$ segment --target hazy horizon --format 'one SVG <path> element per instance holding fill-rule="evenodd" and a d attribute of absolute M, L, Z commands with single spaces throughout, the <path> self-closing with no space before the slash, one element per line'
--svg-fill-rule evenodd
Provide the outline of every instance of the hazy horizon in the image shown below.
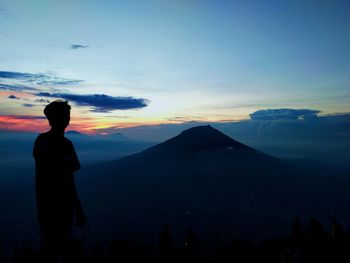
<path fill-rule="evenodd" d="M 349 141 L 350 135 L 350 114 L 342 114 L 319 117 L 312 112 L 287 109 L 271 110 L 259 111 L 251 115 L 251 119 L 233 122 L 190 122 L 175 124 L 148 125 L 106 130 L 110 133 L 96 134 L 76 134 L 69 131 L 74 131 L 69 125 L 65 136 L 72 139 L 84 164 L 113 160 L 132 154 L 169 139 L 179 134 L 186 129 L 197 126 L 210 125 L 234 139 L 268 154 L 284 159 L 308 159 L 333 164 L 340 167 L 349 168 L 349 159 L 347 152 L 350 147 Z M 32 163 L 31 148 L 36 137 L 40 132 L 12 132 L 0 129 L 0 152 L 3 164 L 19 163 L 24 160 Z"/>

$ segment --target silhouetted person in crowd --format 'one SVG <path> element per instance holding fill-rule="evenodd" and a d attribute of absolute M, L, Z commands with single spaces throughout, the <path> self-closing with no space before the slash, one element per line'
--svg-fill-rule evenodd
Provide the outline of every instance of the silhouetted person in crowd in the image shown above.
<path fill-rule="evenodd" d="M 331 232 L 330 230 L 331 238 L 334 240 L 341 239 L 343 236 L 343 230 L 341 226 L 337 221 L 336 218 L 331 218 Z"/>
<path fill-rule="evenodd" d="M 170 226 L 167 224 L 166 223 L 163 227 L 162 231 L 159 238 L 159 246 L 162 251 L 164 251 L 168 250 L 172 248 L 172 239 L 170 231 Z"/>
<path fill-rule="evenodd" d="M 293 245 L 302 245 L 301 243 L 304 241 L 305 237 L 305 231 L 303 226 L 299 217 L 296 217 L 291 227 L 290 236 L 291 242 L 292 240 Z"/>
<path fill-rule="evenodd" d="M 187 235 L 184 248 L 184 257 L 185 257 L 184 261 L 187 262 L 197 262 L 196 257 L 198 257 L 198 249 L 199 241 L 195 232 L 193 229 L 189 229 Z"/>
<path fill-rule="evenodd" d="M 343 230 L 341 226 L 337 221 L 336 218 L 331 218 L 330 240 L 330 262 L 334 263 L 343 262 L 350 262 L 349 247 L 349 243 Z"/>
<path fill-rule="evenodd" d="M 175 262 L 174 254 L 174 250 L 170 227 L 167 223 L 163 227 L 163 228 L 159 237 L 159 257 L 158 261 L 164 263 Z"/>
<path fill-rule="evenodd" d="M 81 168 L 75 150 L 71 141 L 64 137 L 64 132 L 70 121 L 70 105 L 65 101 L 57 100 L 47 105 L 43 111 L 48 120 L 51 128 L 48 132 L 40 134 L 35 141 L 33 152 L 36 168 L 36 186 L 37 214 L 40 226 L 41 244 L 41 261 L 47 263 L 54 262 L 58 262 L 69 250 L 73 240 L 73 225 L 82 226 L 86 223 L 86 217 L 81 206 L 76 190 L 73 173 Z"/>
<path fill-rule="evenodd" d="M 326 257 L 328 257 L 327 252 L 328 254 L 327 241 L 327 236 L 324 230 L 322 223 L 314 218 L 310 218 L 307 230 L 307 243 L 305 248 L 305 252 L 303 258 L 304 262 L 327 262 L 328 258 Z"/>
<path fill-rule="evenodd" d="M 290 262 L 302 262 L 300 261 L 303 255 L 303 253 L 305 242 L 306 236 L 304 228 L 299 217 L 296 217 L 291 227 L 290 232 L 289 238 L 287 240 L 286 247 L 282 250 L 281 257 L 281 263 Z"/>
<path fill-rule="evenodd" d="M 310 218 L 309 220 L 308 231 L 309 238 L 314 241 L 319 242 L 323 241 L 326 236 L 322 223 L 314 218 Z"/>

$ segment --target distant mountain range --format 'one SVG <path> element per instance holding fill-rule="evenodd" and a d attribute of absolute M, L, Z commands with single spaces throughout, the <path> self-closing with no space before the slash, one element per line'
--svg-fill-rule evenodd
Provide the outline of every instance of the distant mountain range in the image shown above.
<path fill-rule="evenodd" d="M 70 130 L 65 132 L 67 136 L 68 135 L 84 135 L 84 134 L 74 130 Z"/>
<path fill-rule="evenodd" d="M 336 217 L 349 223 L 350 217 L 348 202 L 350 195 L 350 180 L 345 172 L 317 163 L 306 161 L 288 161 L 276 158 L 258 151 L 231 138 L 210 126 L 199 126 L 184 131 L 179 135 L 139 153 L 114 161 L 92 166 L 80 172 L 78 185 L 92 225 L 98 235 L 116 237 L 132 233 L 136 235 L 152 235 L 165 223 L 169 224 L 180 233 L 191 227 L 199 232 L 203 239 L 212 241 L 225 238 L 240 237 L 260 239 L 283 234 L 296 215 L 303 218 L 314 217 L 327 221 L 331 217 Z"/>
<path fill-rule="evenodd" d="M 90 139 L 97 139 L 97 140 L 102 138 L 106 139 L 107 138 L 112 139 L 110 138 L 118 139 L 122 139 L 131 140 L 130 138 L 126 137 L 120 132 L 112 133 L 113 134 L 99 135 L 91 135 L 82 133 L 75 130 L 70 130 L 65 132 L 65 135 L 69 137 L 70 136 L 77 136 L 84 137 L 82 136 L 89 137 L 94 137 Z"/>

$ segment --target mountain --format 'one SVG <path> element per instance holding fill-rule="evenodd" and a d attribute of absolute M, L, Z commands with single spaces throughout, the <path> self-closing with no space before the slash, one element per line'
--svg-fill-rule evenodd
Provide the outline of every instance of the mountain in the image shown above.
<path fill-rule="evenodd" d="M 164 142 L 156 146 L 149 149 L 153 151 L 164 152 L 168 152 L 177 151 L 181 153 L 186 152 L 211 151 L 219 150 L 223 149 L 236 150 L 255 151 L 255 150 L 245 145 L 238 142 L 215 129 L 209 125 L 205 126 L 200 126 L 194 127 L 184 131 L 179 135 Z"/>
<path fill-rule="evenodd" d="M 114 136 L 121 137 L 126 137 L 122 134 L 124 133 L 118 132 L 114 133 L 108 135 L 110 136 Z"/>
<path fill-rule="evenodd" d="M 66 131 L 66 135 L 84 135 L 84 134 L 74 130 L 68 130 L 70 131 Z"/>
<path fill-rule="evenodd" d="M 219 232 L 224 231 L 226 237 L 267 238 L 281 234 L 289 225 L 295 216 L 307 217 L 311 216 L 326 220 L 333 216 L 349 221 L 350 215 L 347 206 L 350 191 L 350 182 L 345 173 L 326 166 L 310 164 L 306 162 L 292 162 L 276 158 L 258 151 L 231 138 L 210 126 L 199 126 L 184 131 L 179 135 L 146 150 L 114 161 L 92 166 L 84 171 L 78 176 L 83 202 L 87 207 L 97 232 L 104 236 L 123 233 L 154 234 L 166 222 L 181 232 L 188 228 L 195 228 L 207 241 L 215 239 Z"/>
<path fill-rule="evenodd" d="M 184 131 L 180 134 L 164 142 L 154 146 L 141 152 L 121 159 L 115 162 L 114 164 L 121 165 L 130 165 L 130 163 L 137 163 L 143 167 L 147 167 L 151 170 L 155 168 L 173 163 L 177 163 L 182 162 L 186 163 L 198 161 L 201 162 L 207 159 L 206 163 L 212 163 L 214 165 L 223 160 L 230 159 L 230 162 L 239 160 L 240 162 L 245 161 L 277 161 L 277 158 L 267 155 L 237 141 L 227 136 L 218 130 L 208 125 L 206 126 L 199 126 L 188 129 Z"/>

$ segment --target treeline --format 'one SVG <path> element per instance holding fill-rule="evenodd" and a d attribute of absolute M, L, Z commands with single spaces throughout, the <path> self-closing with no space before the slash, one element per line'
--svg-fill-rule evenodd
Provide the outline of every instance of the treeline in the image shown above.
<path fill-rule="evenodd" d="M 78 262 L 87 263 L 137 262 L 142 263 L 155 263 L 200 262 L 207 263 L 211 262 L 254 263 L 262 262 L 277 263 L 308 263 L 312 262 L 325 263 L 350 262 L 350 235 L 344 232 L 340 224 L 334 219 L 331 220 L 330 228 L 326 231 L 322 223 L 312 217 L 305 227 L 299 218 L 296 218 L 290 228 L 290 233 L 288 237 L 267 240 L 257 243 L 246 240 L 233 239 L 229 244 L 222 245 L 209 249 L 202 244 L 196 233 L 193 229 L 189 230 L 183 244 L 180 246 L 173 241 L 170 225 L 165 225 L 161 231 L 157 241 L 152 244 L 142 244 L 139 242 L 123 240 L 114 240 L 103 245 L 96 244 L 87 249 L 83 241 L 79 239 L 75 239 L 70 249 L 63 258 L 61 262 L 68 263 Z M 28 244 L 23 246 L 15 248 L 11 258 L 3 258 L 1 262 L 24 263 L 40 262 L 39 257 L 39 249 Z"/>

